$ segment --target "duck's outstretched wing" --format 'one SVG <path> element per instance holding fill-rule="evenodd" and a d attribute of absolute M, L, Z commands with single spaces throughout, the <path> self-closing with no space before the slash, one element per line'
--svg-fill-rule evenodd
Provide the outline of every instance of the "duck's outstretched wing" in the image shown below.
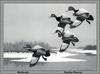
<path fill-rule="evenodd" d="M 40 58 L 41 57 L 33 57 L 32 56 L 31 61 L 29 66 L 31 67 L 35 66 L 38 62 Z"/>

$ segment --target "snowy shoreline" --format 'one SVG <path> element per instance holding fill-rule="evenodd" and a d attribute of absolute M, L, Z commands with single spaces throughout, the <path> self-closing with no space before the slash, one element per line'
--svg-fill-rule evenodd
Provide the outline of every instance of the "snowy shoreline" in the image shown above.
<path fill-rule="evenodd" d="M 71 62 L 75 61 L 73 62 L 78 61 L 87 61 L 83 59 L 76 59 L 72 58 L 74 59 L 70 58 L 67 58 L 67 59 L 63 57 L 75 56 L 81 54 L 89 53 L 92 54 L 96 54 L 96 50 L 85 50 L 73 49 L 69 49 L 71 50 L 67 50 L 66 52 L 61 53 L 59 52 L 55 53 L 51 53 L 51 55 L 52 56 L 48 57 L 48 61 L 44 61 L 41 57 L 39 61 L 42 62 Z M 11 61 L 24 62 L 30 62 L 31 58 L 33 53 L 29 52 L 18 52 L 20 53 L 14 52 L 4 52 L 4 53 L 3 57 L 6 58 L 22 58 L 18 60 L 19 59 L 15 60 L 9 60 Z"/>

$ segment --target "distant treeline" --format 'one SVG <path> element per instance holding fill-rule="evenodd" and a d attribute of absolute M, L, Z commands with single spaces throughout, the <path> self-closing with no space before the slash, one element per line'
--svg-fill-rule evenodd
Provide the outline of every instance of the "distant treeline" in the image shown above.
<path fill-rule="evenodd" d="M 84 47 L 79 47 L 78 49 L 90 50 L 96 50 L 97 48 L 97 46 L 95 45 L 88 45 Z"/>
<path fill-rule="evenodd" d="M 22 40 L 22 41 L 17 42 L 13 43 L 4 43 L 3 47 L 3 51 L 6 52 L 26 52 L 28 51 L 22 48 L 27 44 L 30 44 L 33 48 L 35 45 L 39 45 L 45 48 L 46 49 L 52 50 L 50 49 L 54 48 L 52 47 L 47 43 L 41 42 L 35 42 L 37 41 L 33 42 L 26 42 Z"/>

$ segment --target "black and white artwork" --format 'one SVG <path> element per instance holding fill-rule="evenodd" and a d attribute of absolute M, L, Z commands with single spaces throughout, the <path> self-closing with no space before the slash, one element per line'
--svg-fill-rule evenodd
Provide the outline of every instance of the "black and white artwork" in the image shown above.
<path fill-rule="evenodd" d="M 4 34 L 3 53 L 3 70 L 6 71 L 15 71 L 18 73 L 34 73 L 40 71 L 42 72 L 49 71 L 61 72 L 70 73 L 73 71 L 80 71 L 78 72 L 85 71 L 96 71 L 97 69 L 97 38 L 96 34 L 97 32 L 96 25 L 97 27 L 96 20 L 97 20 L 96 15 L 96 4 L 94 3 L 5 3 L 4 6 Z"/>

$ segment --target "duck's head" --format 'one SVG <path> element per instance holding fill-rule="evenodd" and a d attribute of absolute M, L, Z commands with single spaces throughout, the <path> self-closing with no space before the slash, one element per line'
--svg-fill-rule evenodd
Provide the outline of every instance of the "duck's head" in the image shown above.
<path fill-rule="evenodd" d="M 50 18 L 51 17 L 56 17 L 56 15 L 55 14 L 51 14 Z"/>
<path fill-rule="evenodd" d="M 69 6 L 68 9 L 68 11 L 74 11 L 75 9 L 73 6 Z"/>

